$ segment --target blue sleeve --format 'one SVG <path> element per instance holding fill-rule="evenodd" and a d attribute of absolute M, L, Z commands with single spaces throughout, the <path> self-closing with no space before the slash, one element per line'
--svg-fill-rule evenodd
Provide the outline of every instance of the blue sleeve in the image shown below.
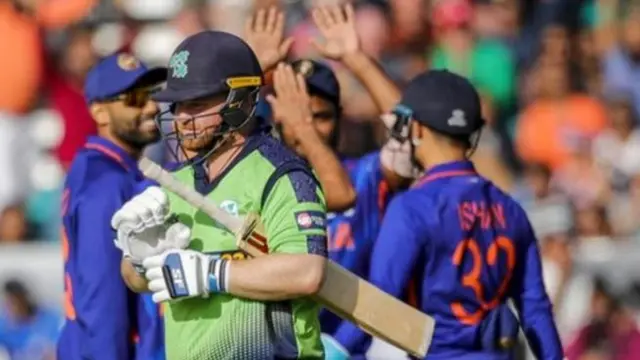
<path fill-rule="evenodd" d="M 82 353 L 85 358 L 96 360 L 130 359 L 131 354 L 133 321 L 129 314 L 132 293 L 129 292 L 120 275 L 121 251 L 114 246 L 115 232 L 110 225 L 111 217 L 125 201 L 125 185 L 119 177 L 104 176 L 84 191 L 75 209 L 78 242 L 74 256 L 76 256 L 78 276 L 81 285 L 75 289 L 74 299 L 78 323 L 81 327 L 84 338 L 81 343 Z"/>
<path fill-rule="evenodd" d="M 373 250 L 369 273 L 370 277 L 369 281 L 387 293 L 397 298 L 401 298 L 406 289 L 413 271 L 417 257 L 421 249 L 419 223 L 409 207 L 407 194 L 396 196 L 390 203 L 384 218 Z M 371 337 L 351 323 L 344 321 L 333 337 L 339 342 L 352 354 L 363 354 L 371 341 Z M 403 242 L 402 246 L 398 246 L 399 241 Z"/>
<path fill-rule="evenodd" d="M 421 236 L 425 235 L 419 230 L 422 226 L 415 211 L 410 208 L 410 192 L 394 198 L 391 202 L 383 220 L 380 231 L 374 246 L 370 269 L 370 281 L 381 289 L 399 299 L 406 289 L 413 271 L 418 254 L 422 251 Z M 403 246 L 397 246 L 400 241 Z"/>
<path fill-rule="evenodd" d="M 532 350 L 538 359 L 563 359 L 563 351 L 558 332 L 553 319 L 552 306 L 545 289 L 543 279 L 541 261 L 536 239 L 529 221 L 523 215 L 520 228 L 524 229 L 522 241 L 524 247 L 520 254 L 515 272 L 514 285 L 512 297 L 519 314 L 523 331 Z"/>

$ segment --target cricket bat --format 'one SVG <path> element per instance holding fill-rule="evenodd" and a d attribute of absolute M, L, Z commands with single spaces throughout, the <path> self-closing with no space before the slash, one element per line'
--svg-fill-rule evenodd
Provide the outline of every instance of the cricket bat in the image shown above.
<path fill-rule="evenodd" d="M 315 300 L 342 318 L 351 321 L 369 334 L 385 341 L 416 357 L 423 358 L 426 354 L 431 343 L 436 320 L 429 316 L 384 292 L 372 284 L 350 272 L 338 264 L 329 260 L 326 266 L 324 279 L 320 289 L 314 296 Z M 161 186 L 174 193 L 197 208 L 236 235 L 238 247 L 252 257 L 266 256 L 268 253 L 267 240 L 264 230 L 257 214 L 251 214 L 243 218 L 234 216 L 221 209 L 213 202 L 187 186 L 149 159 L 142 158 L 138 166 L 145 176 L 158 182 Z"/>

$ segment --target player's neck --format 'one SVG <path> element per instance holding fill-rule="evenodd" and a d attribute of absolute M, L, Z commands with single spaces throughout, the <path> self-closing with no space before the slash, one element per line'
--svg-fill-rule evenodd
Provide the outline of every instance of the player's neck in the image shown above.
<path fill-rule="evenodd" d="M 231 134 L 229 139 L 221 145 L 219 149 L 212 154 L 207 161 L 207 166 L 209 181 L 213 181 L 217 177 L 232 163 L 237 156 L 239 156 L 249 136 L 253 133 L 256 126 L 256 122 L 250 119 L 249 123 L 237 131 Z"/>
<path fill-rule="evenodd" d="M 449 148 L 441 148 L 428 151 L 424 151 L 417 155 L 417 159 L 421 166 L 427 171 L 432 168 L 439 165 L 454 162 L 468 160 L 465 156 L 464 152 L 459 149 Z"/>
<path fill-rule="evenodd" d="M 240 153 L 246 142 L 246 137 L 242 135 L 236 134 L 225 144 L 224 144 L 210 156 L 207 162 L 207 166 L 209 181 L 212 181 L 220 175 L 234 160 Z"/>

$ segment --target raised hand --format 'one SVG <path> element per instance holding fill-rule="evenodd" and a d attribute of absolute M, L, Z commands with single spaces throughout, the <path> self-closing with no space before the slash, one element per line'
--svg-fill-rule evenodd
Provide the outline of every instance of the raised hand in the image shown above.
<path fill-rule="evenodd" d="M 275 95 L 269 95 L 265 98 L 270 104 L 272 108 L 274 121 L 277 123 L 282 123 L 296 130 L 301 127 L 310 126 L 312 122 L 312 114 L 310 104 L 310 97 L 307 91 L 304 77 L 300 74 L 296 74 L 289 64 L 280 63 L 274 73 L 273 78 Z"/>
<path fill-rule="evenodd" d="M 322 7 L 312 10 L 312 16 L 315 24 L 324 38 L 324 42 L 319 42 L 314 39 L 311 40 L 314 47 L 325 57 L 335 60 L 341 60 L 346 56 L 360 51 L 360 43 L 355 26 L 354 11 L 352 4 L 347 4 L 343 6 L 338 5 Z"/>
<path fill-rule="evenodd" d="M 284 13 L 272 6 L 268 10 L 264 9 L 259 9 L 255 15 L 248 19 L 245 24 L 245 39 L 256 55 L 263 71 L 269 70 L 280 61 L 285 58 L 293 42 L 293 38 L 284 39 Z"/>

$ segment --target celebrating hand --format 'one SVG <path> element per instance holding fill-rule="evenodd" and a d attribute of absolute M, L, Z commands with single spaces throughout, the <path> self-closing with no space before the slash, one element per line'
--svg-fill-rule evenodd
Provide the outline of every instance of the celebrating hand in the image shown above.
<path fill-rule="evenodd" d="M 360 44 L 355 26 L 354 11 L 352 4 L 347 4 L 343 6 L 336 5 L 325 7 L 317 8 L 312 11 L 312 16 L 315 24 L 324 38 L 324 43 L 320 43 L 312 38 L 312 44 L 325 57 L 335 60 L 342 60 L 345 56 L 360 51 Z"/>
<path fill-rule="evenodd" d="M 290 65 L 286 64 L 280 63 L 273 74 L 275 95 L 269 95 L 265 98 L 270 104 L 272 108 L 274 121 L 277 123 L 282 123 L 289 126 L 294 130 L 307 126 L 311 126 L 312 120 L 312 114 L 310 104 L 310 97 L 307 91 L 304 77 L 300 74 L 296 74 Z"/>
<path fill-rule="evenodd" d="M 247 20 L 245 24 L 245 39 L 256 55 L 263 71 L 269 70 L 280 61 L 285 58 L 293 42 L 293 38 L 288 38 L 283 41 L 284 31 L 284 13 L 271 6 L 268 10 L 264 9 L 260 9 L 255 15 Z"/>

